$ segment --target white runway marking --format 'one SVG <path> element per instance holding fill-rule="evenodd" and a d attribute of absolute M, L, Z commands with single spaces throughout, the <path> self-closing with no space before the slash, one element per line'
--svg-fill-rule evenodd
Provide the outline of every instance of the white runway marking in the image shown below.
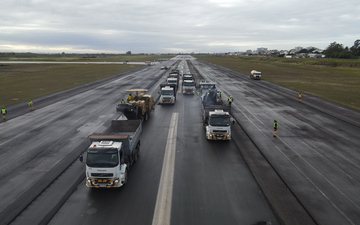
<path fill-rule="evenodd" d="M 177 128 L 178 120 L 178 113 L 173 113 L 170 124 L 165 151 L 162 169 L 160 181 L 154 213 L 152 225 L 170 225 L 171 216 L 172 198 L 174 174 L 176 147 Z"/>

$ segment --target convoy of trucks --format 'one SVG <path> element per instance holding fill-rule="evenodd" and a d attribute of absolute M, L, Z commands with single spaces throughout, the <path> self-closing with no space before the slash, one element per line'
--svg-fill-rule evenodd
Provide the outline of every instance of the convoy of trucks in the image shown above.
<path fill-rule="evenodd" d="M 140 151 L 140 138 L 142 131 L 142 122 L 149 119 L 150 113 L 154 108 L 155 103 L 153 97 L 147 94 L 147 89 L 131 89 L 127 91 L 131 97 L 127 103 L 123 101 L 116 106 L 117 111 L 122 113 L 116 120 L 112 120 L 109 128 L 105 131 L 101 133 L 94 133 L 89 136 L 91 143 L 84 156 L 79 157 L 82 162 L 85 157 L 86 167 L 86 186 L 92 188 L 117 188 L 125 185 L 128 180 L 128 172 L 132 165 L 138 160 Z M 205 81 L 201 81 L 199 85 L 201 96 L 203 119 L 207 140 L 231 140 L 231 127 L 233 120 L 230 114 L 231 107 L 222 100 L 221 92 L 216 87 L 216 83 Z M 160 93 L 159 104 L 175 104 L 179 77 L 179 72 L 176 70 L 172 70 L 172 75 L 167 78 L 167 82 L 160 85 Z M 194 77 L 190 74 L 183 74 L 183 94 L 194 94 L 196 89 Z"/>
<path fill-rule="evenodd" d="M 250 79 L 252 79 L 261 80 L 262 74 L 262 72 L 254 70 L 253 69 L 250 73 Z"/>
<path fill-rule="evenodd" d="M 140 149 L 140 136 L 142 132 L 142 124 L 141 120 L 113 120 L 109 129 L 102 133 L 95 133 L 90 135 L 89 137 L 92 142 L 86 152 L 86 186 L 92 188 L 115 188 L 123 186 L 128 181 L 128 172 L 131 166 L 136 162 L 139 157 Z"/>

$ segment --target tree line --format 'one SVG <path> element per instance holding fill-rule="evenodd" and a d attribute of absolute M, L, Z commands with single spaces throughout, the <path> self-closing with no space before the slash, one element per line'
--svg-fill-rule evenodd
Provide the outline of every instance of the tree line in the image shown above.
<path fill-rule="evenodd" d="M 353 46 L 349 48 L 348 46 L 344 47 L 343 44 L 342 44 L 335 42 L 330 43 L 330 45 L 325 49 L 323 53 L 329 58 L 359 58 L 360 56 L 360 39 L 359 39 L 355 41 Z"/>

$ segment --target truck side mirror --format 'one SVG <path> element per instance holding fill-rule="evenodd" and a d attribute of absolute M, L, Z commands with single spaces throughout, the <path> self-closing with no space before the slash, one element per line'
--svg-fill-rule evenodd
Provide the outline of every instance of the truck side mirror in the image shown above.
<path fill-rule="evenodd" d="M 80 154 L 79 159 L 80 162 L 83 162 L 83 154 Z"/>

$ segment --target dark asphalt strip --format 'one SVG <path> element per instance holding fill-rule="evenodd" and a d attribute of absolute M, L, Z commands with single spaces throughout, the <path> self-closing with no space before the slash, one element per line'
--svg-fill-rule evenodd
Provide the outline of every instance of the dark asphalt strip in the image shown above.
<path fill-rule="evenodd" d="M 53 181 L 61 175 L 74 161 L 78 159 L 79 156 L 84 149 L 89 145 L 89 141 L 84 141 L 73 151 L 70 153 L 63 159 L 53 168 L 34 185 L 26 191 L 14 202 L 10 205 L 3 211 L 0 214 L 0 220 L 1 224 L 8 224 L 14 220 L 24 209 L 32 203 L 34 199 L 35 199 L 47 188 L 51 185 Z M 72 187 L 71 183 L 68 185 Z"/>
<path fill-rule="evenodd" d="M 291 190 L 286 183 L 281 177 L 280 175 L 258 148 L 252 138 L 242 127 L 238 118 L 235 118 L 237 121 L 237 126 L 233 126 L 233 140 L 236 146 L 237 146 L 255 179 L 264 194 L 277 217 L 282 224 L 301 225 L 307 224 L 308 225 L 313 225 L 317 224 L 314 219 Z M 191 61 L 188 61 L 189 68 L 194 72 L 198 74 L 199 77 L 203 77 L 197 68 L 193 65 Z M 232 109 L 233 113 L 232 112 L 233 117 L 236 110 Z M 225 94 L 229 95 L 226 91 L 222 90 Z"/>
<path fill-rule="evenodd" d="M 243 158 L 261 189 L 277 217 L 282 224 L 301 225 L 313 225 L 317 224 L 313 217 L 311 215 L 306 209 L 301 202 L 291 190 L 281 176 L 266 158 L 258 148 L 249 134 L 244 130 L 238 121 L 232 129 L 233 135 L 233 141 L 241 153 Z"/>

